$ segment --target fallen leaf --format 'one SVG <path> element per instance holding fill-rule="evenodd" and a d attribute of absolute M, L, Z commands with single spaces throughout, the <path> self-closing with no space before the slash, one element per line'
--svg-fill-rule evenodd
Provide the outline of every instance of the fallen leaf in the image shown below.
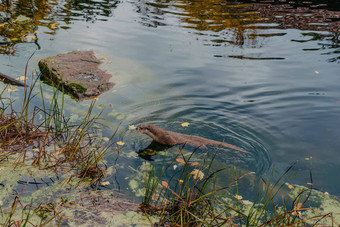
<path fill-rule="evenodd" d="M 293 185 L 288 184 L 288 188 L 291 189 L 295 188 L 294 187 Z"/>
<path fill-rule="evenodd" d="M 315 72 L 314 70 L 315 74 L 319 74 L 319 73 L 316 69 Z"/>
<path fill-rule="evenodd" d="M 18 80 L 22 80 L 23 81 L 27 79 L 27 77 L 23 76 L 21 76 L 16 79 Z"/>
<path fill-rule="evenodd" d="M 169 189 L 169 185 L 166 181 L 162 181 L 162 184 L 164 187 Z"/>
<path fill-rule="evenodd" d="M 105 104 L 101 104 L 96 107 L 100 109 L 105 109 L 106 107 L 106 105 Z"/>
<path fill-rule="evenodd" d="M 183 127 L 188 127 L 190 123 L 188 122 L 184 122 L 180 125 Z"/>
<path fill-rule="evenodd" d="M 190 166 L 195 166 L 200 164 L 198 162 L 194 162 L 190 164 L 192 165 Z"/>
<path fill-rule="evenodd" d="M 99 183 L 104 186 L 106 186 L 110 184 L 110 182 L 108 181 L 103 182 Z"/>
<path fill-rule="evenodd" d="M 134 125 L 129 125 L 128 128 L 130 130 L 135 130 L 136 128 L 136 126 Z"/>
<path fill-rule="evenodd" d="M 175 166 L 174 164 L 173 169 L 176 170 L 178 166 L 176 164 Z"/>
<path fill-rule="evenodd" d="M 17 88 L 13 88 L 12 90 L 12 88 L 8 88 L 8 90 L 6 91 L 11 92 L 15 92 L 19 90 Z"/>
<path fill-rule="evenodd" d="M 184 181 L 180 179 L 179 181 L 178 179 L 179 183 L 183 183 Z"/>
<path fill-rule="evenodd" d="M 79 131 L 80 131 L 84 130 L 81 128 L 76 129 Z"/>
<path fill-rule="evenodd" d="M 201 181 L 204 177 L 204 174 L 201 170 L 197 169 L 194 170 L 190 173 L 194 176 L 193 177 L 195 180 L 199 178 Z"/>
<path fill-rule="evenodd" d="M 12 226 L 15 227 L 20 227 L 23 221 L 22 220 L 18 220 L 17 222 L 16 220 Z"/>
<path fill-rule="evenodd" d="M 102 137 L 103 141 L 108 141 L 111 140 L 107 137 Z"/>
<path fill-rule="evenodd" d="M 97 101 L 99 98 L 97 97 L 92 98 Z"/>
<path fill-rule="evenodd" d="M 240 195 L 235 195 L 234 197 L 239 200 L 243 199 L 244 198 Z"/>
<path fill-rule="evenodd" d="M 185 163 L 185 160 L 180 158 L 177 158 L 176 161 L 180 163 Z"/>
<path fill-rule="evenodd" d="M 122 146 L 126 144 L 122 141 L 118 141 L 117 144 L 118 145 Z"/>
<path fill-rule="evenodd" d="M 34 40 L 37 40 L 37 37 L 33 35 L 26 35 L 25 38 L 27 42 L 30 42 Z"/>
<path fill-rule="evenodd" d="M 53 30 L 57 28 L 58 24 L 59 23 L 54 23 L 50 25 L 50 29 L 54 29 Z"/>
<path fill-rule="evenodd" d="M 107 60 L 107 57 L 103 57 L 103 60 Z"/>

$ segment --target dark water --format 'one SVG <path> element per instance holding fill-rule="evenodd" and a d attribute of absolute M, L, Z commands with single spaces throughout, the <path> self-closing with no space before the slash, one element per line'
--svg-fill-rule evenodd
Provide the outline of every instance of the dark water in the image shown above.
<path fill-rule="evenodd" d="M 299 171 L 293 182 L 303 184 L 309 181 L 309 169 L 313 174 L 313 182 L 332 194 L 340 195 L 340 185 L 337 174 L 340 170 L 340 91 L 340 45 L 339 40 L 340 18 L 340 5 L 335 1 L 235 1 L 209 0 L 183 1 L 111 1 L 107 0 L 93 1 L 0 1 L 0 71 L 14 77 L 22 76 L 26 61 L 33 51 L 37 50 L 30 65 L 30 72 L 37 69 L 37 61 L 43 57 L 79 49 L 93 49 L 113 62 L 106 66 L 115 76 L 116 88 L 100 96 L 99 103 L 113 105 L 104 109 L 103 116 L 106 121 L 105 133 L 108 137 L 122 120 L 121 130 L 116 140 L 124 140 L 127 146 L 121 153 L 136 152 L 152 142 L 146 137 L 127 129 L 128 125 L 149 122 L 173 131 L 197 135 L 234 144 L 249 151 L 249 155 L 222 149 L 218 155 L 219 164 L 234 164 L 249 171 L 254 171 L 260 177 L 270 174 L 274 166 L 277 176 L 297 160 L 294 169 Z M 142 158 L 122 158 L 118 162 L 122 165 L 132 165 L 135 169 L 143 162 Z M 69 107 L 85 110 L 89 102 L 79 103 L 68 99 Z M 123 168 L 119 174 L 120 182 L 131 173 Z M 18 22 L 19 15 L 23 15 L 32 20 Z M 190 122 L 189 128 L 182 128 L 181 122 Z M 155 156 L 153 160 L 159 160 L 162 156 Z M 20 98 L 20 90 L 14 97 Z M 46 85 L 44 90 L 51 91 Z M 203 156 L 205 151 L 198 151 Z"/>

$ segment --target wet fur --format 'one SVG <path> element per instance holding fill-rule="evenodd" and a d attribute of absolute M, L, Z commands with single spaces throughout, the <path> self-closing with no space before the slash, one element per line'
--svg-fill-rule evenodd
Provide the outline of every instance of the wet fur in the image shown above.
<path fill-rule="evenodd" d="M 213 145 L 220 146 L 232 149 L 246 153 L 250 153 L 243 149 L 233 145 L 226 143 L 212 140 L 197 136 L 188 135 L 180 133 L 170 131 L 163 129 L 151 124 L 143 124 L 137 128 L 138 131 L 146 134 L 150 136 L 152 139 L 161 144 L 172 146 L 179 144 L 188 144 L 195 147 L 203 148 L 207 149 L 206 145 Z"/>

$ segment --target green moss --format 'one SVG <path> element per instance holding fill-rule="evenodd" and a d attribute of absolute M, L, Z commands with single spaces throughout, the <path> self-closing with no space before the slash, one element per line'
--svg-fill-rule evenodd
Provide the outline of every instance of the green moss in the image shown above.
<path fill-rule="evenodd" d="M 71 83 L 67 85 L 65 83 L 64 86 L 67 87 L 67 86 L 71 89 L 75 89 L 77 93 L 79 93 L 84 94 L 87 90 L 87 88 L 86 88 L 80 84 L 76 83 Z"/>

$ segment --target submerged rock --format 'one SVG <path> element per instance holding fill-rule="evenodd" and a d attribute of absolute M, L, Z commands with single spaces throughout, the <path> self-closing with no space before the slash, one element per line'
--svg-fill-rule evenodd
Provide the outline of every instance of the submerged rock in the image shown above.
<path fill-rule="evenodd" d="M 60 90 L 62 90 L 79 100 L 94 98 L 102 93 L 111 89 L 115 84 L 109 81 L 112 75 L 107 73 L 99 68 L 100 62 L 92 51 L 74 51 L 64 54 L 59 54 L 55 56 L 45 58 L 39 61 L 39 66 L 41 73 L 41 78 L 55 86 Z"/>

